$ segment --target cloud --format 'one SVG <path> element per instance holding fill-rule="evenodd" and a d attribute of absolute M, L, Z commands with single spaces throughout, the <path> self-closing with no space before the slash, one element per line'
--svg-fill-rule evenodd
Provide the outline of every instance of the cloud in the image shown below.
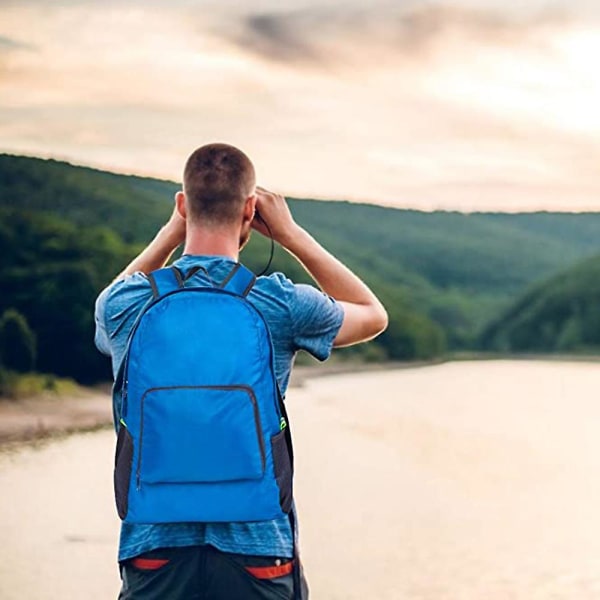
<path fill-rule="evenodd" d="M 314 23 L 315 12 L 304 12 L 303 13 L 273 14 L 266 13 L 249 15 L 242 20 L 240 31 L 231 39 L 242 48 L 251 50 L 260 55 L 280 60 L 293 62 L 318 60 L 322 58 L 315 41 L 310 39 L 306 32 Z"/>
<path fill-rule="evenodd" d="M 313 5 L 298 9 L 243 13 L 226 11 L 211 24 L 212 31 L 244 51 L 249 51 L 264 59 L 276 62 L 326 66 L 346 62 L 357 63 L 386 54 L 388 59 L 424 58 L 440 40 L 452 36 L 473 40 L 495 41 L 503 44 L 525 39 L 534 31 L 540 28 L 562 25 L 573 18 L 563 9 L 543 10 L 527 14 L 517 10 L 501 10 L 497 7 L 471 8 L 454 3 L 442 4 L 426 4 L 420 2 L 411 4 L 387 3 L 333 5 Z"/>
<path fill-rule="evenodd" d="M 4 35 L 0 35 L 0 51 L 29 50 L 37 50 L 36 46 Z"/>

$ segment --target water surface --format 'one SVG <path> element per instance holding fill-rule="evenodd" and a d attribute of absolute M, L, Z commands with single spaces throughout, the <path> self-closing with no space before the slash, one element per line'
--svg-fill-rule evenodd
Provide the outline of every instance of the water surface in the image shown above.
<path fill-rule="evenodd" d="M 297 502 L 300 513 L 303 556 L 315 600 L 543 600 L 600 600 L 600 365 L 580 363 L 494 361 L 454 363 L 420 369 L 337 376 L 312 380 L 302 389 L 292 390 L 289 399 L 297 450 Z M 116 597 L 119 585 L 115 563 L 118 522 L 112 500 L 112 459 L 114 434 L 105 431 L 74 436 L 0 457 L 0 596 L 1 600 L 85 598 L 90 600 Z"/>

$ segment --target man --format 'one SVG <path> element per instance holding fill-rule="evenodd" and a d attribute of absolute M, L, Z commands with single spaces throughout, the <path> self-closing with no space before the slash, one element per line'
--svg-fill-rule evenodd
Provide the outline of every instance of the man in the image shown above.
<path fill-rule="evenodd" d="M 96 305 L 96 344 L 100 351 L 111 356 L 115 375 L 126 351 L 128 337 L 139 313 L 152 297 L 151 284 L 145 275 L 164 266 L 176 248 L 185 242 L 183 256 L 174 263 L 184 272 L 202 266 L 185 284 L 191 286 L 222 281 L 231 270 L 253 229 L 264 235 L 269 234 L 301 263 L 323 291 L 307 285 L 295 285 L 280 273 L 259 278 L 247 298 L 264 316 L 272 337 L 276 377 L 281 391 L 285 394 L 295 354 L 301 348 L 322 361 L 329 357 L 332 347 L 349 345 L 372 339 L 387 327 L 387 314 L 380 302 L 364 283 L 322 247 L 295 222 L 283 197 L 256 186 L 254 166 L 244 152 L 225 144 L 210 144 L 195 150 L 185 165 L 182 190 L 175 195 L 175 212 L 147 247 L 98 298 Z M 293 593 L 292 563 L 293 553 L 292 533 L 289 520 L 285 517 L 275 521 L 244 523 L 181 523 L 150 525 L 122 524 L 119 553 L 122 582 L 121 599 L 217 600 L 290 599 Z"/>

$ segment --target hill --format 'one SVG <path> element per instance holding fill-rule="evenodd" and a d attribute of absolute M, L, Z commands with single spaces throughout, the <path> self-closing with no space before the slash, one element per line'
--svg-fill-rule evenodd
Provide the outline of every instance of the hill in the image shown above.
<path fill-rule="evenodd" d="M 598 352 L 600 348 L 600 256 L 586 260 L 534 286 L 524 294 L 507 310 L 487 327 L 482 334 L 482 344 L 486 349 L 516 352 Z"/>
<path fill-rule="evenodd" d="M 294 217 L 371 285 L 382 297 L 391 315 L 390 329 L 373 344 L 345 351 L 373 359 L 391 358 L 400 359 L 429 358 L 450 349 L 474 349 L 484 326 L 495 318 L 533 283 L 600 251 L 600 214 L 533 213 L 512 215 L 492 213 L 424 212 L 342 202 L 289 199 Z M 80 380 L 94 380 L 106 375 L 106 365 L 90 343 L 93 334 L 92 305 L 96 294 L 160 227 L 170 213 L 177 183 L 148 178 L 120 175 L 58 161 L 0 154 L 0 247 L 4 256 L 0 272 L 0 314 L 9 307 L 22 313 L 38 338 L 38 369 L 74 376 Z M 268 258 L 268 242 L 256 235 L 241 257 L 250 268 L 260 271 Z M 283 250 L 277 249 L 273 269 L 286 271 L 293 279 L 308 280 L 301 267 Z M 76 352 L 78 357 L 64 361 L 64 353 Z"/>

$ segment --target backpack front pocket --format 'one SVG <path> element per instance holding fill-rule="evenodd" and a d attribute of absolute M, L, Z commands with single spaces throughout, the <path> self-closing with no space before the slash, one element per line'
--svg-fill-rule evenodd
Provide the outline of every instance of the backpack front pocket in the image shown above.
<path fill-rule="evenodd" d="M 249 386 L 234 385 L 230 386 L 207 386 L 154 388 L 147 391 L 141 401 L 140 449 L 137 466 L 137 484 L 178 483 L 207 483 L 261 479 L 265 471 L 265 451 L 259 411 L 254 392 Z"/>

